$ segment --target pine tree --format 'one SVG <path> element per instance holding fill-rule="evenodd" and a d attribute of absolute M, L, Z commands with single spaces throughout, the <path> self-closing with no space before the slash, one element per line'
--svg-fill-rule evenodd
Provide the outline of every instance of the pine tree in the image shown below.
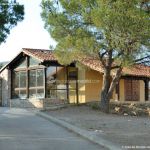
<path fill-rule="evenodd" d="M 22 21 L 23 20 L 24 12 L 24 6 L 22 5 L 18 5 L 20 4 L 14 1 L 4 0 L 0 0 L 0 45 L 3 41 L 4 43 L 6 39 L 9 34 L 11 29 L 15 26 L 16 26 L 18 21 Z"/>
<path fill-rule="evenodd" d="M 133 65 L 135 61 L 142 58 L 143 54 L 147 56 L 149 52 L 150 44 L 150 18 L 148 10 L 145 6 L 149 1 L 135 0 L 43 0 L 41 6 L 43 11 L 41 15 L 45 23 L 45 27 L 51 35 L 58 43 L 55 49 L 55 54 L 58 59 L 62 64 L 66 64 L 70 63 L 73 59 L 79 56 L 90 56 L 97 57 L 102 65 L 104 69 L 103 81 L 103 85 L 101 93 L 101 110 L 106 113 L 109 112 L 109 104 L 110 98 L 116 85 L 119 81 L 123 67 Z"/>

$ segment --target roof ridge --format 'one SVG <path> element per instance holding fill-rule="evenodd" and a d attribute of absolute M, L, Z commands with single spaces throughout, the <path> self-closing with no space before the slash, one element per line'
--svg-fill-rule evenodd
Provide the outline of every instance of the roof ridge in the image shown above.
<path fill-rule="evenodd" d="M 44 51 L 54 51 L 49 49 L 44 49 L 32 48 L 22 48 L 23 52 L 25 50 L 35 50 L 39 51 L 37 50 Z"/>

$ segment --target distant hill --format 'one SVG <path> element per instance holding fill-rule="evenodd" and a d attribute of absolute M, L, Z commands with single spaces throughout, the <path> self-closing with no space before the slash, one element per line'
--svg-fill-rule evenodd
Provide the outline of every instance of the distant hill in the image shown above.
<path fill-rule="evenodd" d="M 9 62 L 0 62 L 0 68 L 1 68 L 7 64 Z"/>

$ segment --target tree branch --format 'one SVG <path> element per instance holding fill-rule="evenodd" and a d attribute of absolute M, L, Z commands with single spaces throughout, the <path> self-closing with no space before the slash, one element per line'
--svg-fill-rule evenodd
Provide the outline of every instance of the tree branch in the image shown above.
<path fill-rule="evenodd" d="M 105 53 L 104 51 L 101 55 L 99 51 L 98 55 L 99 54 L 100 61 L 101 61 L 103 66 L 106 67 L 106 66 L 105 62 L 103 58 L 104 56 L 107 52 L 106 50 Z"/>
<path fill-rule="evenodd" d="M 108 92 L 108 97 L 112 97 L 111 96 L 116 85 L 119 81 L 120 77 L 121 77 L 122 67 L 120 67 L 117 71 L 115 76 L 112 81 Z"/>
<path fill-rule="evenodd" d="M 134 60 L 134 63 L 136 63 L 140 62 L 138 63 L 143 62 L 144 64 L 145 61 L 148 61 L 144 59 L 150 59 L 150 55 L 147 56 L 139 59 Z M 145 60 L 144 63 L 143 61 L 143 60 Z"/>
<path fill-rule="evenodd" d="M 120 68 L 121 66 L 122 65 L 118 65 L 111 67 L 111 70 Z"/>

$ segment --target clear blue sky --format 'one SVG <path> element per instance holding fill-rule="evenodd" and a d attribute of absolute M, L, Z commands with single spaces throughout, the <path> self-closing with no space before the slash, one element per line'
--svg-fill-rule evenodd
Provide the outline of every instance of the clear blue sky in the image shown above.
<path fill-rule="evenodd" d="M 22 48 L 32 48 L 49 49 L 50 44 L 51 45 L 55 45 L 56 44 L 54 40 L 50 37 L 49 33 L 44 28 L 44 23 L 42 20 L 40 15 L 41 9 L 40 5 L 41 1 L 42 0 L 17 0 L 19 3 L 24 4 L 25 8 L 25 16 L 24 21 L 18 23 L 18 25 L 11 30 L 10 34 L 7 39 L 6 42 L 1 44 L 0 47 L 0 62 L 6 61 L 10 61 L 12 59 L 20 52 Z"/>

